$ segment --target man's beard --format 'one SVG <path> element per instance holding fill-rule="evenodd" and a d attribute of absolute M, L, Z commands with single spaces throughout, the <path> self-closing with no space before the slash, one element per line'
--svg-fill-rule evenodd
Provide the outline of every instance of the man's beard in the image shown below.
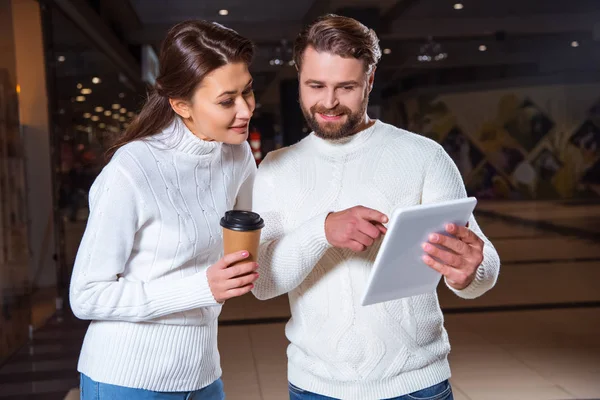
<path fill-rule="evenodd" d="M 353 113 L 347 106 L 339 105 L 332 109 L 328 109 L 318 105 L 314 105 L 307 111 L 300 100 L 301 108 L 307 123 L 317 137 L 328 140 L 333 140 L 345 138 L 356 134 L 359 130 L 360 126 L 364 119 L 369 99 L 366 95 L 360 108 L 357 112 Z M 335 115 L 346 116 L 346 121 L 340 124 L 339 122 L 327 122 L 319 123 L 316 118 L 316 113 L 328 115 Z"/>

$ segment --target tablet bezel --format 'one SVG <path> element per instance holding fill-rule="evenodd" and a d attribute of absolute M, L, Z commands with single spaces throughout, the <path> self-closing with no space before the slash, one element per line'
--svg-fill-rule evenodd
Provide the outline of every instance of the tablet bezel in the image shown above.
<path fill-rule="evenodd" d="M 476 206 L 478 200 L 472 196 L 455 200 L 400 208 L 394 211 L 387 226 L 388 230 L 383 240 L 373 265 L 361 303 L 364 306 L 417 295 L 435 291 L 442 275 L 425 264 L 420 257 L 414 258 L 419 249 L 421 255 L 425 254 L 421 247 L 422 242 L 427 241 L 427 236 L 431 233 L 440 233 L 448 235 L 443 228 L 448 223 L 454 223 L 462 226 L 466 225 Z M 400 274 L 411 268 L 424 268 L 422 274 L 415 279 L 422 284 L 409 288 L 399 289 L 393 292 L 389 290 L 384 291 L 378 280 L 384 268 L 397 268 L 401 266 Z M 411 244 L 400 247 L 396 246 L 399 240 L 406 241 L 409 232 L 417 232 L 409 237 Z M 420 227 L 416 230 L 413 225 L 415 218 L 419 218 L 428 228 Z M 402 250 L 406 250 L 404 254 L 395 254 Z M 390 258 L 394 258 L 394 264 L 390 265 Z M 412 280 L 416 275 L 411 275 Z M 414 247 L 418 245 L 418 250 Z"/>

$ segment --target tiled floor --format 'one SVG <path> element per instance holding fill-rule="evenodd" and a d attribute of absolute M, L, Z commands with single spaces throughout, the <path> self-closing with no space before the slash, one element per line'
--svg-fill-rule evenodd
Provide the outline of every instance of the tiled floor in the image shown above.
<path fill-rule="evenodd" d="M 483 203 L 479 207 L 486 212 L 477 219 L 500 252 L 503 265 L 497 286 L 482 298 L 470 301 L 459 299 L 441 285 L 439 293 L 452 346 L 450 359 L 455 400 L 514 399 L 518 400 L 555 399 L 600 399 L 600 289 L 600 240 L 594 240 L 600 214 L 600 204 L 579 205 L 554 203 Z M 227 398 L 231 400 L 287 400 L 285 319 L 290 315 L 286 296 L 263 302 L 247 296 L 227 303 L 222 314 L 219 339 Z M 55 319 L 35 333 L 35 339 L 0 369 L 0 399 L 78 399 L 76 363 L 86 324 L 66 317 L 62 323 Z"/>
<path fill-rule="evenodd" d="M 600 341 L 594 341 L 600 334 L 600 313 L 598 309 L 583 310 L 563 310 L 450 315 L 445 318 L 452 345 L 451 362 L 453 373 L 452 381 L 457 399 L 568 399 L 600 397 L 600 385 L 596 378 L 600 372 Z M 252 399 L 275 400 L 286 398 L 286 370 L 284 324 L 222 327 L 220 331 L 221 344 L 233 337 L 238 338 L 238 344 L 243 351 L 237 353 L 238 347 L 228 348 L 224 353 L 224 382 L 231 399 Z M 236 352 L 236 357 L 228 358 L 230 352 Z M 246 346 L 251 343 L 252 352 L 248 352 Z"/>

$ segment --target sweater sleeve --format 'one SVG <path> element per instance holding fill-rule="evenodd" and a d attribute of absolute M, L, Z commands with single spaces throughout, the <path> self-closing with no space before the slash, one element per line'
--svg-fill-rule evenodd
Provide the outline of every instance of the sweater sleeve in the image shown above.
<path fill-rule="evenodd" d="M 234 208 L 238 210 L 252 210 L 253 206 L 252 198 L 254 182 L 256 175 L 257 168 L 252 151 L 247 141 L 243 146 L 244 150 L 245 160 L 243 164 L 244 168 L 241 175 L 241 184 L 236 199 L 235 206 Z"/>
<path fill-rule="evenodd" d="M 274 167 L 270 164 L 267 156 L 258 170 L 253 191 L 254 199 L 254 209 L 265 219 L 265 227 L 261 235 L 261 244 L 259 254 L 259 277 L 252 292 L 259 300 L 266 300 L 286 293 L 291 291 L 301 284 L 330 246 L 325 236 L 325 219 L 329 213 L 319 214 L 309 219 L 294 229 L 289 231 L 285 230 L 285 216 L 278 200 L 278 195 L 280 191 L 273 182 Z"/>
<path fill-rule="evenodd" d="M 422 199 L 422 204 L 434 203 L 467 197 L 465 187 L 460 172 L 450 157 L 443 148 L 439 147 L 428 167 L 423 186 Z M 484 234 L 473 216 L 471 216 L 469 222 L 469 228 L 484 241 L 484 255 L 482 264 L 478 267 L 474 281 L 467 287 L 461 290 L 456 290 L 446 283 L 449 289 L 462 298 L 471 299 L 481 296 L 495 285 L 500 270 L 500 261 L 496 249 Z"/>
<path fill-rule="evenodd" d="M 90 217 L 76 257 L 70 288 L 70 302 L 74 315 L 81 319 L 130 321 L 134 322 L 151 320 L 176 313 L 206 306 L 218 305 L 209 287 L 205 270 L 184 279 L 174 280 L 159 280 L 148 282 L 130 280 L 127 276 L 126 269 L 127 262 L 134 252 L 135 238 L 139 229 L 145 224 L 144 203 L 128 171 L 114 162 L 110 162 L 95 181 L 90 192 Z"/>

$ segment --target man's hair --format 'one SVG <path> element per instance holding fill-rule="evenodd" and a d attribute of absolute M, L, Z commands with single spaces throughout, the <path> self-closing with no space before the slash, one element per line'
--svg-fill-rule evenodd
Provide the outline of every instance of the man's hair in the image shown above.
<path fill-rule="evenodd" d="M 319 18 L 303 30 L 296 39 L 294 45 L 294 61 L 299 72 L 300 71 L 305 50 L 309 47 L 313 47 L 317 52 L 328 52 L 344 58 L 354 58 L 363 60 L 367 74 L 371 73 L 381 58 L 381 51 L 378 38 L 375 32 L 353 18 L 345 17 L 332 14 L 328 14 Z"/>

